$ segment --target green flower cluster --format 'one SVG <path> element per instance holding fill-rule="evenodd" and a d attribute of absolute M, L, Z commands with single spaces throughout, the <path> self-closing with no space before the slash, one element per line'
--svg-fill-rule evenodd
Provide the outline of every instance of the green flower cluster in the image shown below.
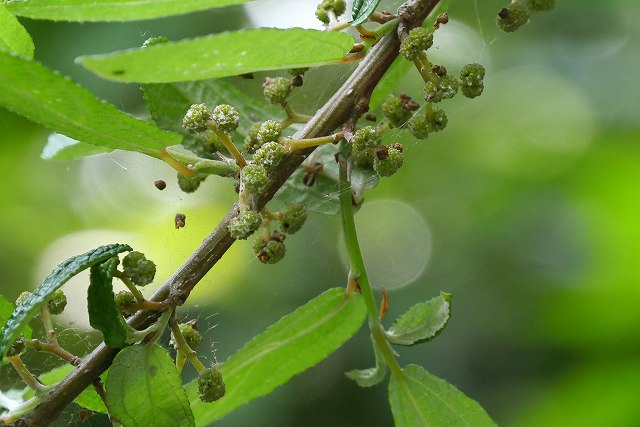
<path fill-rule="evenodd" d="M 256 194 L 262 191 L 268 182 L 268 178 L 266 169 L 262 165 L 256 164 L 249 164 L 242 169 L 241 174 L 241 180 L 244 185 L 244 187 L 249 193 Z"/>
<path fill-rule="evenodd" d="M 267 241 L 263 237 L 259 237 L 254 241 L 253 248 L 255 255 L 263 264 L 274 264 L 280 261 L 284 256 L 286 252 L 284 241 L 286 237 L 284 234 L 278 232 L 274 232 Z"/>
<path fill-rule="evenodd" d="M 275 77 L 273 78 L 266 78 L 263 84 L 263 94 L 266 101 L 271 104 L 280 105 L 285 105 L 290 94 L 291 94 L 292 88 L 290 80 L 284 77 Z"/>
<path fill-rule="evenodd" d="M 202 402 L 211 402 L 221 399 L 226 393 L 226 388 L 222 374 L 217 368 L 213 367 L 212 368 L 208 368 L 200 372 L 198 378 L 198 385 L 199 397 Z"/>
<path fill-rule="evenodd" d="M 199 347 L 202 337 L 196 327 L 197 321 L 193 320 L 185 323 L 180 323 L 178 326 L 179 330 L 188 346 L 193 350 Z M 175 338 L 172 333 L 172 337 L 169 343 L 177 350 L 177 346 Z"/>
<path fill-rule="evenodd" d="M 335 17 L 342 15 L 346 10 L 346 4 L 344 0 L 324 0 L 317 6 L 316 13 L 316 17 L 322 22 L 329 25 L 330 21 L 329 12 L 333 13 Z"/>
<path fill-rule="evenodd" d="M 279 216 L 279 220 L 283 231 L 289 234 L 293 234 L 300 230 L 306 221 L 307 217 L 306 207 L 300 203 L 292 203 L 280 211 Z"/>
<path fill-rule="evenodd" d="M 433 44 L 433 32 L 423 27 L 418 27 L 411 30 L 406 38 L 401 42 L 400 53 L 405 59 L 412 61 L 417 58 L 420 53 L 430 48 Z"/>
<path fill-rule="evenodd" d="M 387 177 L 396 173 L 403 164 L 403 146 L 400 144 L 395 144 L 381 148 L 374 159 L 373 168 L 381 177 Z"/>
<path fill-rule="evenodd" d="M 156 264 L 147 259 L 143 253 L 136 251 L 132 251 L 124 257 L 122 264 L 124 275 L 132 281 L 137 286 L 145 286 L 153 281 L 156 273 Z"/>
<path fill-rule="evenodd" d="M 245 240 L 257 230 L 259 229 L 262 223 L 262 218 L 259 212 L 250 210 L 242 212 L 237 216 L 231 219 L 228 225 L 228 229 L 232 237 L 237 240 Z"/>
<path fill-rule="evenodd" d="M 498 13 L 496 19 L 497 26 L 504 32 L 513 32 L 529 22 L 531 12 L 549 11 L 555 7 L 555 0 L 527 0 L 519 1 L 513 1 L 507 6 L 501 9 Z"/>

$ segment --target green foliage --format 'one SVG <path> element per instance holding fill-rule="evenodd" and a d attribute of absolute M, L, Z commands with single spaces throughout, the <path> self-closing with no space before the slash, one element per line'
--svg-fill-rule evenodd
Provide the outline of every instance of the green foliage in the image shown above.
<path fill-rule="evenodd" d="M 31 18 L 62 21 L 125 21 L 151 19 L 174 15 L 183 14 L 206 9 L 244 3 L 250 0 L 97 0 L 31 0 L 27 1 L 10 1 L 5 5 L 14 14 Z"/>
<path fill-rule="evenodd" d="M 415 365 L 409 365 L 402 369 L 402 376 L 393 375 L 389 384 L 389 399 L 396 427 L 440 426 L 455 427 L 492 427 L 497 426 L 480 405 L 449 383 L 430 374 L 422 367 Z"/>
<path fill-rule="evenodd" d="M 6 8 L 4 4 L 0 4 L 0 49 L 5 49 L 30 59 L 33 58 L 34 52 L 34 46 L 31 37 L 24 27 L 20 23 Z"/>
<path fill-rule="evenodd" d="M 83 254 L 67 259 L 57 266 L 29 296 L 29 297 L 18 306 L 7 321 L 0 336 L 0 355 L 4 355 L 10 345 L 18 336 L 31 319 L 36 315 L 38 311 L 51 295 L 72 277 L 91 266 L 113 257 L 122 252 L 131 251 L 131 247 L 125 244 L 112 244 L 99 247 Z"/>
<path fill-rule="evenodd" d="M 81 57 L 77 60 L 85 67 L 104 78 L 126 82 L 156 83 L 199 80 L 217 78 L 261 71 L 321 65 L 340 62 L 353 45 L 353 39 L 345 33 L 298 29 L 283 30 L 263 28 L 217 34 L 184 41 L 166 43 L 145 48 L 132 49 L 108 54 Z"/>
<path fill-rule="evenodd" d="M 87 294 L 89 321 L 91 326 L 102 333 L 106 345 L 113 348 L 121 348 L 126 345 L 127 337 L 127 326 L 122 316 L 119 305 L 116 301 L 113 291 L 112 282 L 114 274 L 119 263 L 118 258 L 114 257 L 107 260 L 99 264 L 93 265 L 90 269 L 90 284 L 88 288 Z"/>
<path fill-rule="evenodd" d="M 387 339 L 394 344 L 409 346 L 428 341 L 437 336 L 446 326 L 449 320 L 451 313 L 451 295 L 441 292 L 440 296 L 433 298 L 426 302 L 416 304 L 394 321 L 393 325 L 386 332 Z"/>
<path fill-rule="evenodd" d="M 356 382 L 361 387 L 372 387 L 384 381 L 388 369 L 385 361 L 374 341 L 372 337 L 375 359 L 375 367 L 361 370 L 353 370 L 346 373 L 345 375 Z"/>
<path fill-rule="evenodd" d="M 89 92 L 59 74 L 53 72 L 36 62 L 0 52 L 0 104 L 10 110 L 20 114 L 57 132 L 78 140 L 109 148 L 141 152 L 156 157 L 166 146 L 180 144 L 180 136 L 161 131 L 148 123 L 138 120 L 97 99 Z"/>
<path fill-rule="evenodd" d="M 113 149 L 78 141 L 57 133 L 53 133 L 49 135 L 48 140 L 41 154 L 41 158 L 45 160 L 69 160 L 81 157 L 111 152 Z"/>
<path fill-rule="evenodd" d="M 193 382 L 186 386 L 195 417 L 197 426 L 205 426 L 218 419 L 240 406 L 268 393 L 294 376 L 315 365 L 338 348 L 360 328 L 365 316 L 364 303 L 360 295 L 346 296 L 343 289 L 334 288 L 327 291 L 283 318 L 247 344 L 219 367 L 223 375 L 228 394 L 214 405 L 203 404 L 198 398 L 197 382 Z"/>
<path fill-rule="evenodd" d="M 153 425 L 162 426 L 194 426 L 194 417 L 189 405 L 189 401 L 182 385 L 182 381 L 173 361 L 165 349 L 156 345 L 135 345 L 121 350 L 116 357 L 110 369 L 106 385 L 107 398 L 111 415 L 122 424 L 128 427 L 144 427 Z"/>
<path fill-rule="evenodd" d="M 0 293 L 0 326 L 4 327 L 6 323 L 11 316 L 15 309 L 14 305 L 9 301 L 2 295 Z M 32 329 L 26 324 L 20 332 L 19 330 L 17 335 L 23 335 L 26 339 L 30 339 L 32 335 Z"/>
<path fill-rule="evenodd" d="M 367 21 L 370 15 L 375 11 L 377 7 L 381 0 L 355 0 L 352 7 L 352 15 L 350 21 L 353 26 L 359 25 Z"/>

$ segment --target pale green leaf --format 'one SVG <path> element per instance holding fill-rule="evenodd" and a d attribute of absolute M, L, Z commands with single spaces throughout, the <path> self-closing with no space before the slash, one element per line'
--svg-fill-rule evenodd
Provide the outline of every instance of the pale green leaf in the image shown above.
<path fill-rule="evenodd" d="M 409 365 L 402 369 L 402 376 L 393 375 L 389 384 L 389 399 L 396 427 L 432 427 L 436 426 L 457 427 L 492 427 L 497 426 L 494 422 L 480 405 L 449 383 L 428 373 L 424 368 L 416 365 Z"/>
<path fill-rule="evenodd" d="M 228 32 L 175 42 L 164 43 L 142 48 L 129 49 L 108 54 L 81 57 L 76 60 L 93 72 L 104 78 L 127 82 L 156 83 L 200 80 L 230 76 L 254 72 L 287 68 L 301 68 L 341 62 L 352 47 L 354 41 L 350 35 L 340 32 L 327 32 L 297 28 L 289 29 L 260 28 Z"/>
<path fill-rule="evenodd" d="M 374 12 L 381 0 L 356 0 L 353 4 L 352 11 L 351 24 L 355 26 L 363 23 L 368 20 L 369 16 Z"/>
<path fill-rule="evenodd" d="M 4 355 L 13 342 L 50 296 L 73 276 L 95 264 L 106 260 L 122 252 L 131 251 L 131 247 L 125 244 L 112 244 L 101 246 L 85 253 L 68 259 L 59 264 L 29 296 L 15 309 L 4 326 L 0 335 L 0 356 Z"/>
<path fill-rule="evenodd" d="M 353 380 L 361 387 L 371 387 L 380 383 L 385 379 L 388 368 L 387 365 L 372 336 L 371 339 L 373 345 L 375 357 L 375 367 L 361 370 L 353 370 L 346 373 L 347 377 Z"/>
<path fill-rule="evenodd" d="M 17 18 L 8 11 L 4 5 L 0 4 L 0 49 L 5 49 L 11 51 L 28 58 L 33 58 L 34 52 L 34 45 L 31 37 L 24 27 L 20 23 Z"/>
<path fill-rule="evenodd" d="M 45 160 L 68 160 L 98 154 L 108 153 L 114 149 L 99 146 L 78 141 L 61 134 L 53 133 L 49 135 L 48 140 L 41 154 L 41 158 Z"/>
<path fill-rule="evenodd" d="M 152 124 L 134 118 L 120 111 L 111 105 L 99 100 L 85 89 L 36 62 L 0 51 L 0 104 L 10 110 L 22 115 L 55 131 L 77 140 L 108 148 L 136 151 L 157 157 L 166 146 L 181 144 L 181 139 L 179 135 L 159 130 Z"/>
<path fill-rule="evenodd" d="M 198 399 L 197 383 L 192 382 L 187 387 L 197 426 L 206 426 L 242 405 L 254 399 L 267 394 L 293 377 L 318 363 L 338 348 L 358 330 L 364 321 L 366 310 L 361 296 L 355 294 L 348 298 L 343 289 L 334 288 L 327 291 L 283 318 L 247 344 L 219 367 L 226 385 L 227 393 L 222 399 L 210 404 L 203 403 Z"/>
<path fill-rule="evenodd" d="M 87 292 L 88 310 L 90 325 L 101 332 L 104 338 L 104 343 L 108 346 L 114 348 L 121 348 L 125 346 L 127 341 L 127 334 L 128 326 L 125 321 L 115 300 L 115 296 L 113 292 L 112 280 L 119 260 L 115 257 L 104 262 L 91 266 L 90 271 L 90 284 Z"/>
<path fill-rule="evenodd" d="M 185 14 L 196 11 L 244 3 L 251 0 L 12 0 L 7 3 L 7 8 L 16 15 L 24 16 L 35 19 L 70 21 L 125 21 L 150 19 L 173 15 Z"/>
<path fill-rule="evenodd" d="M 194 425 L 194 420 L 187 395 L 182 385 L 182 381 L 173 361 L 165 349 L 156 345 L 148 346 L 140 344 L 122 349 L 116 357 L 110 369 L 106 385 L 107 400 L 110 413 L 114 418 L 127 427 L 143 427 L 156 426 L 189 427 Z"/>
<path fill-rule="evenodd" d="M 0 327 L 4 327 L 13 312 L 15 308 L 14 304 L 7 300 L 4 296 L 0 294 Z M 32 335 L 32 330 L 28 325 L 23 328 L 21 332 L 26 339 L 30 339 Z"/>
<path fill-rule="evenodd" d="M 433 298 L 427 302 L 419 303 L 413 306 L 396 320 L 386 333 L 388 339 L 391 343 L 408 346 L 431 340 L 441 332 L 446 326 L 451 314 L 451 295 L 443 292 L 441 292 L 440 296 Z"/>

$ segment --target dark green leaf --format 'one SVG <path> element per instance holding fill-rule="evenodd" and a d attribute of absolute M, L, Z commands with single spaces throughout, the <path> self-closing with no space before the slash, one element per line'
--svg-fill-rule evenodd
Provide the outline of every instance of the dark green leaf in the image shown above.
<path fill-rule="evenodd" d="M 11 344 L 18 336 L 31 319 L 54 292 L 75 275 L 97 263 L 104 261 L 122 252 L 131 251 L 131 247 L 125 244 L 111 244 L 96 248 L 81 255 L 75 256 L 66 260 L 57 266 L 44 280 L 13 312 L 2 330 L 0 337 L 0 355 L 4 355 Z"/>
<path fill-rule="evenodd" d="M 403 375 L 400 377 L 393 375 L 389 384 L 389 399 L 396 427 L 430 427 L 435 426 L 458 427 L 487 427 L 496 425 L 483 408 L 475 401 L 471 399 L 451 384 L 430 374 L 422 367 L 415 365 L 409 365 L 402 369 Z"/>
<path fill-rule="evenodd" d="M 285 30 L 270 28 L 261 28 L 222 33 L 193 39 L 159 44 L 144 48 L 131 49 L 108 54 L 81 57 L 76 60 L 90 70 L 102 77 L 113 80 L 129 82 L 154 83 L 201 80 L 231 76 L 259 71 L 316 66 L 341 62 L 354 44 L 352 37 L 342 32 L 327 32 L 297 28 Z"/>
<path fill-rule="evenodd" d="M 356 0 L 353 5 L 352 11 L 351 24 L 354 26 L 359 25 L 363 23 L 368 20 L 369 16 L 374 12 L 381 0 Z"/>
<path fill-rule="evenodd" d="M 361 296 L 346 297 L 343 289 L 334 288 L 327 291 L 283 318 L 256 337 L 220 366 L 227 389 L 227 395 L 217 402 L 210 404 L 202 403 L 197 396 L 197 384 L 193 382 L 186 386 L 198 426 L 206 426 L 240 406 L 256 398 L 267 394 L 293 377 L 318 363 L 338 348 L 358 330 L 364 321 L 366 310 Z"/>
<path fill-rule="evenodd" d="M 15 306 L 2 295 L 0 295 L 0 327 L 4 327 L 8 319 L 9 319 L 15 308 Z M 20 333 L 22 333 L 26 339 L 30 339 L 32 335 L 32 330 L 27 324 Z"/>
<path fill-rule="evenodd" d="M 34 46 L 31 37 L 24 27 L 20 23 L 6 8 L 4 5 L 0 4 L 0 49 L 5 49 L 28 58 L 33 58 L 34 52 Z"/>
<path fill-rule="evenodd" d="M 141 152 L 156 157 L 167 146 L 180 144 L 182 138 L 178 135 L 162 131 L 151 124 L 134 118 L 120 111 L 111 105 L 97 99 L 89 92 L 68 79 L 53 72 L 37 62 L 0 52 L 0 104 L 10 110 L 22 115 L 55 131 L 80 141 L 109 148 Z"/>
<path fill-rule="evenodd" d="M 94 145 L 74 140 L 63 135 L 55 133 L 53 133 L 48 136 L 48 141 L 41 154 L 41 158 L 45 160 L 68 160 L 98 154 L 107 153 L 113 151 L 113 149 Z"/>
<path fill-rule="evenodd" d="M 336 215 L 340 213 L 340 208 L 338 188 L 338 166 L 334 158 L 338 148 L 334 145 L 328 144 L 316 149 L 304 163 L 309 165 L 317 162 L 323 164 L 323 171 L 318 175 L 312 186 L 305 185 L 304 180 L 306 171 L 303 167 L 296 170 L 278 192 L 277 197 L 285 203 L 303 203 L 307 210 L 329 215 Z M 354 195 L 354 201 L 358 203 L 362 202 L 366 191 L 375 187 L 379 181 L 379 177 L 372 168 L 356 166 L 352 168 L 352 188 Z"/>
<path fill-rule="evenodd" d="M 416 304 L 396 320 L 386 333 L 388 339 L 391 343 L 408 346 L 431 340 L 441 332 L 446 326 L 451 314 L 451 295 L 443 292 L 438 296 L 426 302 Z"/>
<path fill-rule="evenodd" d="M 115 297 L 112 286 L 112 281 L 114 273 L 118 264 L 118 259 L 115 257 L 101 263 L 93 265 L 90 270 L 90 284 L 88 290 L 88 311 L 90 323 L 92 327 L 102 332 L 105 344 L 110 347 L 115 348 L 121 348 L 126 345 L 127 337 L 127 325 L 115 301 Z"/>
<path fill-rule="evenodd" d="M 347 377 L 353 380 L 361 387 L 371 387 L 378 384 L 383 381 L 386 376 L 387 369 L 387 365 L 372 337 L 376 365 L 375 367 L 362 370 L 353 370 L 346 373 Z"/>
<path fill-rule="evenodd" d="M 251 0 L 27 0 L 15 0 L 7 2 L 7 6 L 13 13 L 35 19 L 71 21 L 126 21 L 150 19 L 173 15 L 183 14 L 206 9 L 244 3 Z"/>
<path fill-rule="evenodd" d="M 116 357 L 109 371 L 106 387 L 108 406 L 111 415 L 126 427 L 166 426 L 187 427 L 194 426 L 194 419 L 185 390 L 182 386 L 182 380 L 171 358 L 165 349 L 156 345 L 148 346 L 140 344 L 122 349 Z"/>

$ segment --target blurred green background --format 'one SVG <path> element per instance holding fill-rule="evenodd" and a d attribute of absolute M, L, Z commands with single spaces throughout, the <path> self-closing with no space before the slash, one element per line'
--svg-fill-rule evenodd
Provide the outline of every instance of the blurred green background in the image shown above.
<path fill-rule="evenodd" d="M 390 141 L 405 143 L 406 157 L 404 169 L 369 193 L 357 218 L 374 282 L 391 290 L 389 322 L 414 303 L 428 299 L 443 290 L 454 294 L 454 315 L 446 331 L 433 342 L 399 351 L 401 364 L 419 363 L 479 401 L 501 426 L 581 426 L 632 427 L 640 425 L 640 151 L 639 105 L 640 93 L 640 3 L 631 0 L 561 1 L 553 12 L 534 15 L 530 24 L 510 36 L 499 32 L 492 21 L 504 2 L 453 0 L 449 13 L 453 21 L 439 32 L 433 58 L 456 72 L 464 63 L 480 61 L 488 68 L 484 95 L 474 100 L 458 99 L 443 104 L 450 120 L 446 131 L 419 142 L 402 133 L 390 135 Z M 48 131 L 0 108 L 0 292 L 10 299 L 35 286 L 61 260 L 100 244 L 126 240 L 159 264 L 158 284 L 169 276 L 220 220 L 235 198 L 231 181 L 209 179 L 195 195 L 179 193 L 173 172 L 166 166 L 136 154 L 117 153 L 64 163 L 42 161 L 40 156 Z M 252 336 L 328 287 L 343 286 L 346 275 L 338 218 L 312 214 L 304 230 L 287 240 L 288 254 L 282 263 L 266 267 L 253 258 L 249 243 L 239 242 L 201 283 L 183 312 L 185 318 L 198 318 L 207 341 L 201 352 L 207 360 L 224 360 Z M 138 87 L 101 81 L 73 63 L 74 57 L 138 46 L 149 36 L 165 35 L 173 40 L 248 26 L 283 25 L 313 25 L 314 0 L 260 2 L 173 18 L 123 24 L 76 24 L 21 20 L 35 38 L 36 59 L 70 77 L 123 110 L 142 117 L 146 116 Z M 238 410 L 217 424 L 225 426 L 391 426 L 385 386 L 362 390 L 343 376 L 344 371 L 371 366 L 374 360 L 365 329 L 330 358 L 273 393 Z M 64 286 L 73 306 L 61 321 L 61 340 L 79 354 L 97 342 L 96 334 L 87 334 L 83 302 L 86 277 Z M 345 69 L 330 67 L 311 71 L 294 102 L 299 110 L 311 113 L 344 79 Z M 57 425 L 109 425 L 105 417 L 96 416 L 82 424 L 76 407 L 70 407 Z M 422 98 L 418 74 L 412 71 L 396 88 Z M 55 366 L 57 361 L 31 354 L 25 360 L 37 373 Z M 187 228 L 175 231 L 172 218 L 178 211 L 187 214 Z M 0 370 L 3 388 L 9 387 L 16 376 L 6 366 Z M 230 80 L 258 94 L 261 74 L 253 82 Z M 163 193 L 154 189 L 153 180 L 163 178 L 170 184 Z"/>

